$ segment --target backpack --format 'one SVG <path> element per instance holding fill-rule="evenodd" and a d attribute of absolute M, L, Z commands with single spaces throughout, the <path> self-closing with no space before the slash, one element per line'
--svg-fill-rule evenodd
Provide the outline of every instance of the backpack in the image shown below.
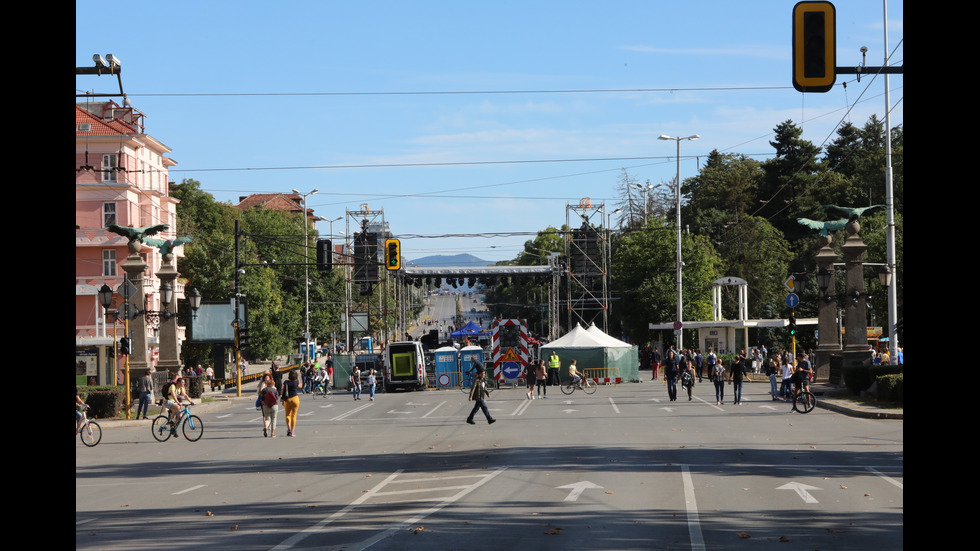
<path fill-rule="evenodd" d="M 162 389 L 162 393 L 161 398 L 158 402 L 158 404 L 162 404 L 168 400 L 170 396 L 172 389 L 174 385 L 173 381 L 169 381 L 165 383 Z"/>
<path fill-rule="evenodd" d="M 684 371 L 681 376 L 682 384 L 682 386 L 687 387 L 691 385 L 692 381 L 692 377 L 689 371 Z"/>
<path fill-rule="evenodd" d="M 276 391 L 270 387 L 264 390 L 262 396 L 263 403 L 266 407 L 270 407 L 274 406 L 278 404 L 278 399 Z"/>

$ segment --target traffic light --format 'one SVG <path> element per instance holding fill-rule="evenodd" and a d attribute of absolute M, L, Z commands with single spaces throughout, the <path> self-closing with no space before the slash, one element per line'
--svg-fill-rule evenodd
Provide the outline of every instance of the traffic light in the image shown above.
<path fill-rule="evenodd" d="M 332 247 L 332 243 L 330 239 L 324 239 L 322 238 L 317 240 L 316 247 L 317 268 L 321 271 L 328 271 L 332 269 L 333 252 Z"/>
<path fill-rule="evenodd" d="M 249 346 L 249 332 L 247 328 L 240 327 L 238 330 L 238 349 L 244 349 Z"/>
<path fill-rule="evenodd" d="M 791 311 L 789 315 L 788 324 L 789 332 L 790 336 L 795 337 L 796 333 L 796 321 L 795 312 Z"/>
<path fill-rule="evenodd" d="M 354 234 L 354 268 L 353 283 L 370 283 L 377 282 L 378 278 L 378 244 L 377 235 L 366 231 Z"/>
<path fill-rule="evenodd" d="M 386 269 L 390 271 L 395 271 L 400 269 L 400 241 L 397 239 L 387 239 L 385 242 L 385 255 Z"/>
<path fill-rule="evenodd" d="M 828 92 L 836 81 L 836 12 L 832 3 L 823 1 L 805 1 L 795 4 L 793 11 L 793 42 L 792 46 L 793 84 L 799 92 Z"/>
<path fill-rule="evenodd" d="M 131 355 L 131 343 L 129 337 L 122 337 L 119 342 L 119 355 Z"/>

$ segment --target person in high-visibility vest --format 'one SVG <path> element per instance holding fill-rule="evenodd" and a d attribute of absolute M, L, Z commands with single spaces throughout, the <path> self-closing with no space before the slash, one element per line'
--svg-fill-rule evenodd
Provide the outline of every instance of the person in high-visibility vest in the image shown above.
<path fill-rule="evenodd" d="M 548 366 L 548 386 L 560 385 L 560 378 L 559 371 L 561 366 L 560 359 L 556 351 L 553 350 L 550 356 Z"/>

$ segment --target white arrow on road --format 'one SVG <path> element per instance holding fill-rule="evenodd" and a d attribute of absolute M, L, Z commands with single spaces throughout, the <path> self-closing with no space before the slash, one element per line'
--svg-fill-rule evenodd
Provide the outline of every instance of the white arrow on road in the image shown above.
<path fill-rule="evenodd" d="M 570 409 L 566 409 L 561 411 L 564 413 L 569 414 L 575 412 L 579 411 L 578 410 Z"/>
<path fill-rule="evenodd" d="M 807 490 L 821 490 L 821 488 L 811 486 L 796 482 L 792 482 L 776 488 L 780 490 L 794 490 L 805 503 L 819 503 Z"/>
<path fill-rule="evenodd" d="M 601 489 L 603 487 L 587 481 L 579 482 L 558 487 L 558 489 L 571 489 L 571 491 L 563 501 L 577 501 L 578 497 L 587 489 Z"/>

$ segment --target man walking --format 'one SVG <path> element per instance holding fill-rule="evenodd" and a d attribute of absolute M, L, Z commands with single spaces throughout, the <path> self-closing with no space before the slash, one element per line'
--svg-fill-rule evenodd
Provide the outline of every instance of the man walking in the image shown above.
<path fill-rule="evenodd" d="M 477 411 L 481 409 L 486 417 L 489 424 L 493 424 L 496 420 L 491 417 L 485 399 L 490 396 L 486 387 L 485 372 L 483 366 L 478 364 L 477 369 L 476 377 L 470 394 L 469 401 L 475 401 L 474 407 L 466 420 L 468 424 L 475 424 L 474 417 Z"/>

